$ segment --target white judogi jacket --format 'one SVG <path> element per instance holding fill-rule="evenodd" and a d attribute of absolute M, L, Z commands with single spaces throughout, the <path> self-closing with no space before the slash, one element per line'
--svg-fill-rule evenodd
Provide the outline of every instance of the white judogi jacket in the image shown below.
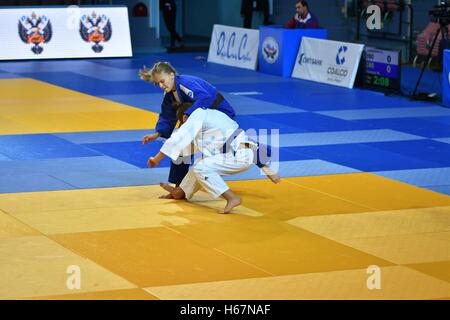
<path fill-rule="evenodd" d="M 223 153 L 223 145 L 227 140 L 235 131 L 239 127 L 237 123 L 224 113 L 219 110 L 198 108 L 190 115 L 188 119 L 176 132 L 172 133 L 171 137 L 165 142 L 160 151 L 175 161 L 181 155 L 185 156 L 200 151 L 206 157 L 208 157 Z M 249 140 L 244 130 L 229 144 L 232 150 L 237 151 L 241 143 L 248 143 L 256 147 L 255 143 Z M 194 146 L 193 151 L 191 146 L 192 142 Z"/>

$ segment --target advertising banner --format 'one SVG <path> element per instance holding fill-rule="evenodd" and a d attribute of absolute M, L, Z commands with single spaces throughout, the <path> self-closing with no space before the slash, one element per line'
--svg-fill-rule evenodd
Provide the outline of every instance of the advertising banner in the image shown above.
<path fill-rule="evenodd" d="M 312 38 L 307 37 L 303 37 L 297 56 L 295 65 L 292 73 L 292 77 L 340 86 L 349 88 L 353 88 L 364 45 Z"/>
<path fill-rule="evenodd" d="M 214 25 L 209 49 L 208 62 L 210 62 L 252 70 L 256 70 L 257 66 L 257 62 L 259 41 L 259 30 L 232 27 L 221 25 Z"/>
<path fill-rule="evenodd" d="M 132 51 L 127 7 L 86 7 L 68 6 L 70 7 L 29 8 L 25 7 L 0 9 L 0 41 L 2 49 L 0 53 L 0 60 L 41 59 L 70 58 L 123 57 L 132 57 Z"/>

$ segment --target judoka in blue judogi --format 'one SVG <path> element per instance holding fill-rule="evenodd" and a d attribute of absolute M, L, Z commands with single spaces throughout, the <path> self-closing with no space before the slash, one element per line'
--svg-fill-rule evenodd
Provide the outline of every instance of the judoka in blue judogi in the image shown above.
<path fill-rule="evenodd" d="M 236 115 L 235 111 L 229 103 L 215 87 L 206 81 L 198 77 L 187 75 L 177 75 L 175 69 L 167 62 L 158 62 L 150 69 L 145 68 L 139 73 L 142 80 L 146 81 L 150 81 L 159 86 L 164 92 L 164 98 L 162 103 L 158 121 L 154 133 L 146 136 L 142 139 L 144 144 L 160 137 L 168 139 L 177 125 L 176 110 L 179 105 L 188 103 L 192 105 L 185 111 L 186 117 L 198 108 L 212 108 L 222 112 L 234 119 Z M 270 148 L 265 146 L 260 145 L 259 148 L 267 152 L 263 155 L 261 151 L 257 153 L 257 159 L 256 163 L 268 176 L 273 182 L 278 183 L 281 178 L 266 165 L 270 161 L 271 152 Z M 182 160 L 183 161 L 172 162 L 168 182 L 179 185 L 189 170 L 190 161 Z"/>

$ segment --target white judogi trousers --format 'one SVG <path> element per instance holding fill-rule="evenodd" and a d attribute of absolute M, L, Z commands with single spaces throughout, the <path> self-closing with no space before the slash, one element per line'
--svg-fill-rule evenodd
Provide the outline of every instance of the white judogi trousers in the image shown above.
<path fill-rule="evenodd" d="M 236 174 L 245 171 L 253 164 L 254 152 L 252 149 L 245 148 L 237 150 L 235 154 L 233 152 L 229 152 L 226 154 L 220 154 L 201 159 L 194 164 L 180 184 L 180 188 L 185 192 L 187 198 L 189 199 L 202 187 L 215 199 L 220 196 L 229 189 L 222 176 Z"/>
<path fill-rule="evenodd" d="M 223 153 L 223 146 L 239 127 L 237 123 L 225 114 L 217 110 L 198 108 L 191 114 L 186 122 L 175 132 L 171 136 L 164 144 L 161 149 L 161 152 L 168 156 L 173 160 L 176 161 L 180 155 L 185 156 L 196 150 L 200 151 L 204 156 L 195 163 L 181 183 L 180 186 L 189 198 L 202 187 L 214 198 L 218 197 L 229 189 L 222 177 L 226 175 L 236 174 L 246 170 L 254 162 L 254 152 L 257 148 L 256 143 L 250 140 L 242 130 L 230 143 L 227 153 Z M 247 144 L 250 148 L 243 147 Z"/>

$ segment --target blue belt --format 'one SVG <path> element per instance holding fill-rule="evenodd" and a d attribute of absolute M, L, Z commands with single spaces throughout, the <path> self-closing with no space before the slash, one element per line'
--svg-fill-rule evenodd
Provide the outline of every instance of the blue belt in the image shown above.
<path fill-rule="evenodd" d="M 230 150 L 231 144 L 238 135 L 244 131 L 240 128 L 238 128 L 230 135 L 224 144 L 222 148 L 222 153 L 225 154 L 229 152 Z M 254 163 L 260 168 L 261 168 L 267 165 L 268 159 L 264 159 L 262 160 L 260 159 L 259 150 L 259 143 L 256 143 L 258 147 L 258 151 L 254 148 L 252 148 L 254 155 Z M 245 143 L 245 147 L 249 148 L 251 147 L 250 143 Z M 234 151 L 233 152 L 234 157 L 236 153 L 235 151 Z M 269 158 L 270 160 L 270 155 Z"/>

